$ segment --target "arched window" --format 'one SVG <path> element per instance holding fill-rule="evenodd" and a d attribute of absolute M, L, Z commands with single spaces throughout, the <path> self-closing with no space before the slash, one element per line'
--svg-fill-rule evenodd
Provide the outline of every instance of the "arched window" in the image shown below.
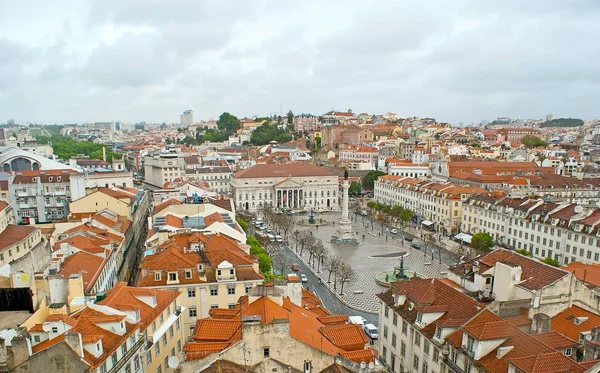
<path fill-rule="evenodd" d="M 16 158 L 11 161 L 11 165 L 12 171 L 16 171 L 31 170 L 31 161 L 25 158 L 19 157 L 21 158 Z"/>
<path fill-rule="evenodd" d="M 39 163 L 35 162 L 32 165 L 32 169 L 35 170 L 39 170 Z"/>
<path fill-rule="evenodd" d="M 10 165 L 7 163 L 6 162 L 3 166 L 3 170 L 4 172 L 8 172 L 12 170 L 10 170 Z"/>

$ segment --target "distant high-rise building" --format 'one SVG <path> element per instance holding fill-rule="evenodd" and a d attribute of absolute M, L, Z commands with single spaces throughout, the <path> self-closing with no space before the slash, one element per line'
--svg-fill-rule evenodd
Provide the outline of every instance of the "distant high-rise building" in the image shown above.
<path fill-rule="evenodd" d="M 186 126 L 188 126 L 194 124 L 194 115 L 192 110 L 185 110 L 181 116 L 180 117 L 180 121 L 181 125 Z"/>

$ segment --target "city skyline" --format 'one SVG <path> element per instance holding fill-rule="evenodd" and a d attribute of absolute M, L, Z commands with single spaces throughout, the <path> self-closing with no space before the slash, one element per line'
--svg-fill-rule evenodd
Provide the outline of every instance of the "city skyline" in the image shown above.
<path fill-rule="evenodd" d="M 197 119 L 217 118 L 224 110 L 241 117 L 284 111 L 323 113 L 332 110 L 375 113 L 396 112 L 404 116 L 432 117 L 451 124 L 478 122 L 508 115 L 517 118 L 543 118 L 548 112 L 560 117 L 599 118 L 593 99 L 600 94 L 599 78 L 595 64 L 600 54 L 593 46 L 600 6 L 589 0 L 566 5 L 560 2 L 447 2 L 376 2 L 282 3 L 268 1 L 245 3 L 215 1 L 170 3 L 131 1 L 81 2 L 52 5 L 4 3 L 0 17 L 4 26 L 0 49 L 5 59 L 0 65 L 0 111 L 3 121 L 14 118 L 17 123 L 77 123 L 110 120 L 176 123 L 184 109 L 193 109 Z"/>

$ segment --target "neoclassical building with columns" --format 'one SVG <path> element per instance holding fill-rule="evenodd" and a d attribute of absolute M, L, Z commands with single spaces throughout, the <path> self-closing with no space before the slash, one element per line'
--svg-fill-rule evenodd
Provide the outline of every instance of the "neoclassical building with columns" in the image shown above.
<path fill-rule="evenodd" d="M 338 176 L 323 168 L 307 163 L 298 162 L 283 164 L 258 164 L 252 167 L 232 173 L 231 184 L 232 192 L 237 208 L 243 210 L 256 211 L 266 204 L 275 207 L 294 209 L 303 209 L 314 208 L 318 210 L 339 210 L 339 200 L 340 196 Z"/>

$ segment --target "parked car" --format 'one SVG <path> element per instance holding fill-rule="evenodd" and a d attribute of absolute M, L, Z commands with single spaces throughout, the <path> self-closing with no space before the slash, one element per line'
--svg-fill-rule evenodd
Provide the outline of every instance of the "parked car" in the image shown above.
<path fill-rule="evenodd" d="M 306 275 L 304 274 L 300 274 L 301 281 L 304 283 L 308 282 L 308 279 Z"/>
<path fill-rule="evenodd" d="M 413 240 L 413 238 L 409 236 L 404 236 L 404 240 L 408 242 L 412 242 Z"/>
<path fill-rule="evenodd" d="M 268 227 L 264 224 L 260 226 L 259 229 L 262 230 L 266 230 Z"/>
<path fill-rule="evenodd" d="M 299 272 L 299 265 L 297 263 L 293 263 L 291 266 L 291 268 L 292 270 L 297 272 L 298 270 Z"/>
<path fill-rule="evenodd" d="M 276 235 L 275 238 L 276 242 L 281 243 L 283 242 L 283 239 L 281 235 Z"/>
<path fill-rule="evenodd" d="M 363 325 L 368 321 L 364 318 L 365 317 L 360 316 L 350 316 L 348 317 L 348 321 L 350 324 Z"/>
<path fill-rule="evenodd" d="M 417 249 L 417 250 L 421 250 L 421 245 L 419 243 L 415 242 L 414 241 L 411 245 L 411 247 Z"/>
<path fill-rule="evenodd" d="M 360 215 L 365 216 L 369 215 L 367 214 L 369 213 L 365 210 L 361 210 L 363 211 L 360 211 Z"/>
<path fill-rule="evenodd" d="M 393 229 L 389 232 L 392 234 L 397 234 L 398 232 L 398 230 L 394 228 L 395 229 Z"/>
<path fill-rule="evenodd" d="M 378 339 L 378 330 L 376 326 L 372 324 L 365 324 L 364 326 L 363 324 L 363 329 L 365 332 L 370 338 L 375 340 Z"/>
<path fill-rule="evenodd" d="M 267 236 L 270 242 L 275 242 L 275 237 L 274 235 L 269 233 L 268 235 L 267 233 Z"/>

